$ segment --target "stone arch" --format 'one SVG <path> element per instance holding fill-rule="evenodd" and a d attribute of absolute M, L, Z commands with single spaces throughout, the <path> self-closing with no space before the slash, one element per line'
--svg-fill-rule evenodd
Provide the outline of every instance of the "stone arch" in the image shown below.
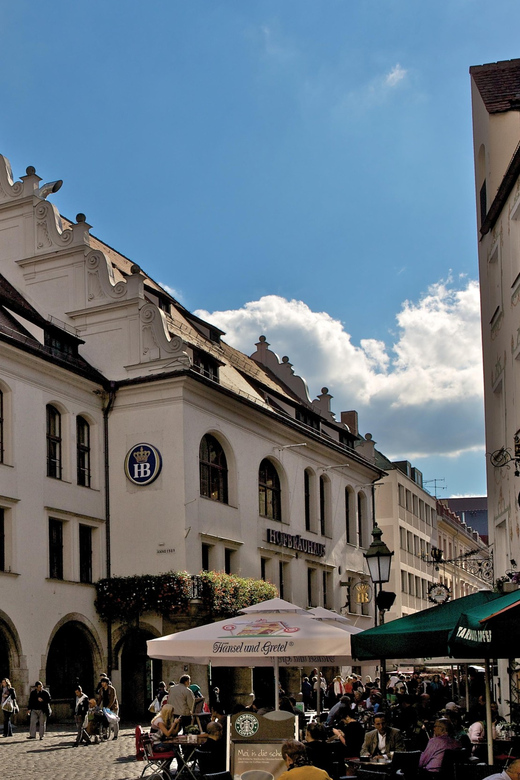
<path fill-rule="evenodd" d="M 162 661 L 154 659 L 150 659 L 147 655 L 146 640 L 162 636 L 156 627 L 146 622 L 140 621 L 138 626 L 122 626 L 114 633 L 114 659 L 120 671 L 121 687 L 120 694 L 125 718 L 136 719 L 148 718 L 148 706 L 162 677 Z"/>
<path fill-rule="evenodd" d="M 22 655 L 22 650 L 20 638 L 17 630 L 13 622 L 6 613 L 0 610 L 0 675 L 9 677 L 13 686 L 17 691 L 19 698 L 21 692 L 27 684 L 27 671 L 24 658 Z"/>
<path fill-rule="evenodd" d="M 89 620 L 79 613 L 69 613 L 56 624 L 50 636 L 46 652 L 45 682 L 54 700 L 64 699 L 69 701 L 73 695 L 75 685 L 80 684 L 89 695 L 95 691 L 95 671 L 100 669 L 103 663 L 102 644 L 96 628 Z"/>

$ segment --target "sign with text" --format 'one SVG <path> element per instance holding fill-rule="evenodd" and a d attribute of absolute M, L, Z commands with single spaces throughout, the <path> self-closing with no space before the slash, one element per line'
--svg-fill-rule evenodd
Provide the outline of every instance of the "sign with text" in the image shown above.
<path fill-rule="evenodd" d="M 296 717 L 290 713 L 278 711 L 269 712 L 264 715 L 258 715 L 252 711 L 245 711 L 232 716 L 229 720 L 229 744 L 230 770 L 235 780 L 276 780 L 287 768 L 282 757 L 281 748 L 284 740 L 296 738 Z"/>

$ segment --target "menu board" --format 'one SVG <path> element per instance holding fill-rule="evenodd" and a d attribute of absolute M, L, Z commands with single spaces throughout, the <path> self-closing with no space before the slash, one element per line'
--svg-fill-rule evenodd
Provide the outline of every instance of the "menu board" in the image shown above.
<path fill-rule="evenodd" d="M 245 711 L 232 716 L 229 720 L 228 727 L 229 741 L 228 748 L 229 764 L 234 780 L 276 780 L 287 768 L 285 762 L 282 757 L 281 748 L 285 740 L 296 738 L 297 719 L 292 713 L 277 711 L 269 712 L 264 715 L 258 715 L 252 711 Z"/>

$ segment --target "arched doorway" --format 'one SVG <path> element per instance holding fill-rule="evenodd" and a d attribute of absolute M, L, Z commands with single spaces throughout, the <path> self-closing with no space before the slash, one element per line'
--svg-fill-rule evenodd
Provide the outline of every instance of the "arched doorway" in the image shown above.
<path fill-rule="evenodd" d="M 9 650 L 9 641 L 8 636 L 5 635 L 1 623 L 0 624 L 0 677 L 11 677 L 10 661 Z"/>
<path fill-rule="evenodd" d="M 94 669 L 92 649 L 93 640 L 85 626 L 75 621 L 69 621 L 59 628 L 53 639 L 48 653 L 46 669 L 46 683 L 54 700 L 63 699 L 72 700 L 75 687 L 78 683 L 89 696 L 94 692 Z"/>
<path fill-rule="evenodd" d="M 121 656 L 121 675 L 122 687 L 121 696 L 124 709 L 123 718 L 128 719 L 134 719 L 138 720 L 148 716 L 148 707 L 162 678 L 162 662 L 158 660 L 151 660 L 147 655 L 146 640 L 156 637 L 149 632 L 141 629 L 134 629 L 125 636 L 122 647 Z"/>

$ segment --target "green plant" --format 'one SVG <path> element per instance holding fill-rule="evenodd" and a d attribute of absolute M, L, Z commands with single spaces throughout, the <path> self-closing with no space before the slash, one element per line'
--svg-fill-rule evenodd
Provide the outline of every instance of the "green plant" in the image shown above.
<path fill-rule="evenodd" d="M 157 612 L 167 619 L 177 615 L 187 615 L 192 597 L 193 577 L 186 571 L 163 574 L 105 578 L 96 583 L 96 594 L 95 607 L 102 620 L 117 620 L 123 623 L 130 623 L 138 621 L 140 615 L 146 612 Z M 203 605 L 210 616 L 228 616 L 247 606 L 275 597 L 278 593 L 275 586 L 262 580 L 247 579 L 221 572 L 203 572 L 196 576 L 202 596 Z"/>

